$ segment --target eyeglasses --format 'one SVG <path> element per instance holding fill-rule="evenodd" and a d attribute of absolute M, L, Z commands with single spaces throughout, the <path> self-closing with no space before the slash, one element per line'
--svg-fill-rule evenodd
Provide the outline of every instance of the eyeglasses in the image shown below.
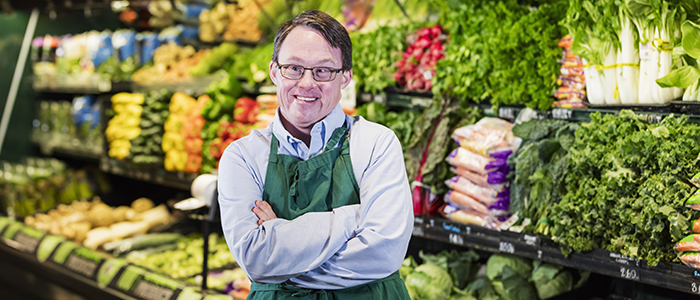
<path fill-rule="evenodd" d="M 278 64 L 277 68 L 281 70 L 281 75 L 286 78 L 292 80 L 298 80 L 302 78 L 306 70 L 311 70 L 312 76 L 315 81 L 320 82 L 326 82 L 334 80 L 337 74 L 343 70 L 326 67 L 322 67 L 306 68 L 302 66 L 296 65 L 282 65 Z"/>

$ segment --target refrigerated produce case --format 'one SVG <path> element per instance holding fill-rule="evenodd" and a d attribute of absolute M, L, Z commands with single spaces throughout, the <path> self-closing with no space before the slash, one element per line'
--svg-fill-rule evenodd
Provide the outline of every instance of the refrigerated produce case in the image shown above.
<path fill-rule="evenodd" d="M 9 292 L 33 290 L 32 297 L 47 299 L 57 298 L 62 294 L 76 294 L 85 299 L 212 299 L 226 294 L 208 288 L 206 276 L 199 276 L 198 282 L 176 280 L 155 270 L 143 268 L 116 258 L 102 250 L 93 250 L 71 242 L 60 236 L 37 230 L 20 222 L 12 223 L 7 217 L 0 217 L 0 233 L 3 237 L 0 247 L 1 280 Z M 700 295 L 700 271 L 678 263 L 663 262 L 651 267 L 646 262 L 601 249 L 583 253 L 562 254 L 561 245 L 544 236 L 481 227 L 447 220 L 428 208 L 416 216 L 409 255 L 417 257 L 420 250 L 435 253 L 445 249 L 476 250 L 485 253 L 508 254 L 596 273 L 587 285 L 555 299 L 589 299 L 594 297 L 616 299 L 615 292 L 632 298 L 644 295 L 624 293 L 627 288 L 665 293 L 668 298 Z M 86 134 L 69 136 L 48 144 L 47 137 L 41 135 L 42 124 L 53 124 L 62 127 L 75 128 L 79 124 L 68 125 L 50 117 L 62 108 L 69 107 L 76 96 L 91 95 L 99 106 L 102 134 L 107 125 L 106 111 L 110 97 L 120 92 L 145 92 L 165 88 L 172 92 L 185 91 L 192 96 L 203 95 L 209 82 L 222 80 L 218 77 L 193 84 L 160 84 L 145 86 L 119 81 L 85 87 L 40 85 L 32 88 L 23 80 L 20 93 L 26 100 L 15 107 L 11 128 L 29 128 L 28 124 L 16 125 L 19 119 L 34 107 L 38 107 L 36 116 L 38 134 L 27 134 L 24 142 L 31 151 L 22 152 L 64 159 L 71 165 L 96 167 L 108 177 L 114 187 L 109 194 L 103 194 L 104 202 L 114 206 L 123 205 L 141 191 L 160 192 L 164 194 L 155 202 L 167 204 L 172 212 L 174 202 L 188 197 L 191 185 L 198 174 L 166 171 L 163 167 L 147 168 L 115 159 L 106 154 L 107 143 L 103 140 L 92 140 L 93 147 L 86 147 Z M 679 101 L 660 105 L 611 105 L 586 103 L 589 108 L 558 108 L 528 112 L 533 119 L 557 119 L 575 122 L 588 122 L 592 112 L 616 115 L 623 109 L 630 109 L 649 123 L 657 123 L 670 114 L 687 114 L 690 122 L 700 123 L 697 113 L 698 105 Z M 436 100 L 431 92 L 407 92 L 394 86 L 375 94 L 362 92 L 357 97 L 358 103 L 382 102 L 391 110 L 423 110 Z M 185 212 L 175 228 L 168 228 L 167 232 L 200 232 L 207 236 L 212 232 L 219 235 L 216 205 L 208 209 Z M 471 104 L 485 116 L 495 117 L 513 122 L 526 108 L 521 105 L 505 105 L 495 108 L 488 104 Z M 49 20 L 43 14 L 36 35 L 75 33 L 91 29 L 117 29 L 116 23 L 103 26 L 89 24 L 83 29 L 68 28 L 66 33 L 51 27 L 68 19 Z M 270 93 L 269 87 L 252 86 L 247 82 L 244 87 L 249 95 Z M 21 154 L 3 151 L 3 158 L 13 159 Z M 582 292 L 596 289 L 606 292 L 594 294 Z M 209 243 L 203 243 L 204 254 L 208 252 Z M 202 265 L 207 266 L 207 254 Z M 67 132 L 78 134 L 74 128 Z M 131 192 L 120 190 L 124 186 Z M 12 141 L 22 140 L 14 136 Z"/>

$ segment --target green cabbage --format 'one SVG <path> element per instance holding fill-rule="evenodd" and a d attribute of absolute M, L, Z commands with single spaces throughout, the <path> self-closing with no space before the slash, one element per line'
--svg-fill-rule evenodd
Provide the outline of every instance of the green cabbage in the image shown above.
<path fill-rule="evenodd" d="M 444 268 L 431 264 L 424 264 L 415 268 L 414 271 L 408 274 L 405 279 L 405 283 L 410 295 L 411 289 L 415 290 L 415 296 L 410 297 L 413 300 L 447 300 L 451 295 L 453 284 L 450 276 Z"/>
<path fill-rule="evenodd" d="M 532 271 L 531 263 L 527 260 L 516 256 L 500 254 L 494 254 L 488 259 L 486 267 L 486 273 L 497 293 L 507 300 L 521 300 L 538 299 L 535 289 L 528 280 Z"/>
<path fill-rule="evenodd" d="M 562 266 L 548 263 L 543 263 L 539 261 L 533 262 L 534 268 L 532 273 L 531 280 L 534 284 L 538 295 L 541 299 L 545 299 L 570 291 L 573 287 L 573 277 L 570 271 Z"/>

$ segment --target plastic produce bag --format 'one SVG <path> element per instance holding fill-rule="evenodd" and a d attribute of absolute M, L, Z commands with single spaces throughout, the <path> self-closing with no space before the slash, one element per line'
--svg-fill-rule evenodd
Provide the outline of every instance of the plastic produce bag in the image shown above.
<path fill-rule="evenodd" d="M 691 252 L 686 252 L 681 254 L 680 257 L 681 262 L 686 265 L 690 267 L 696 268 L 700 268 L 700 253 L 698 252 L 693 251 Z"/>
<path fill-rule="evenodd" d="M 453 133 L 452 138 L 462 147 L 485 156 L 491 153 L 506 150 L 512 150 L 517 148 L 520 143 L 520 138 L 515 137 L 512 133 L 513 124 L 507 121 L 501 119 L 488 117 L 482 119 L 475 124 L 458 128 Z"/>
<path fill-rule="evenodd" d="M 487 206 L 486 206 L 475 199 L 471 197 L 456 191 L 449 191 L 445 196 L 445 202 L 452 203 L 457 206 L 469 212 L 473 212 L 472 211 L 480 216 L 487 216 L 488 212 Z"/>
<path fill-rule="evenodd" d="M 460 167 L 453 167 L 450 171 L 456 174 L 467 179 L 473 183 L 478 185 L 484 187 L 490 188 L 498 192 L 503 191 L 505 187 L 505 183 L 503 182 L 496 184 L 492 184 L 488 182 L 489 176 L 485 175 L 478 174 L 467 169 Z"/>
<path fill-rule="evenodd" d="M 450 153 L 446 159 L 449 164 L 456 167 L 460 167 L 469 170 L 478 174 L 484 175 L 491 171 L 497 169 L 494 167 L 490 168 L 492 169 L 487 169 L 487 166 L 492 160 L 461 147 L 459 147 Z"/>
<path fill-rule="evenodd" d="M 457 206 L 451 203 L 447 203 L 440 211 L 445 217 L 451 220 L 462 223 L 467 224 L 480 225 L 480 226 L 484 224 L 484 217 L 477 213 L 473 211 L 464 210 Z"/>
<path fill-rule="evenodd" d="M 477 185 L 473 183 L 469 180 L 460 176 L 456 176 L 449 179 L 444 182 L 449 188 L 453 190 L 463 194 L 469 196 L 486 205 L 490 205 L 494 203 L 498 200 L 496 197 L 498 193 L 497 191 L 490 188 Z"/>
<path fill-rule="evenodd" d="M 675 250 L 680 251 L 700 251 L 700 234 L 691 234 L 680 240 L 674 247 Z"/>

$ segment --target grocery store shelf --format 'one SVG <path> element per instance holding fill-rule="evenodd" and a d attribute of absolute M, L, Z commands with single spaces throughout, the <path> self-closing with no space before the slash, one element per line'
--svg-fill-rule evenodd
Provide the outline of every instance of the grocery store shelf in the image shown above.
<path fill-rule="evenodd" d="M 646 262 L 627 257 L 601 249 L 596 249 L 587 253 L 574 253 L 567 256 L 563 255 L 558 244 L 546 237 L 489 229 L 479 226 L 460 223 L 445 219 L 421 216 L 415 216 L 413 235 L 456 245 L 497 253 L 506 253 L 543 261 L 623 279 L 625 279 L 696 295 L 700 295 L 700 271 L 678 263 L 661 263 L 654 267 L 648 266 Z"/>
<path fill-rule="evenodd" d="M 89 162 L 98 162 L 102 154 L 100 148 L 87 148 L 83 143 L 76 146 L 60 145 L 47 145 L 47 143 L 43 143 L 33 139 L 32 144 L 36 147 L 38 147 L 43 155 L 84 161 Z"/>
<path fill-rule="evenodd" d="M 92 85 L 72 86 L 50 85 L 42 85 L 34 84 L 33 88 L 35 92 L 45 94 L 60 94 L 77 95 L 96 94 L 113 93 L 130 91 L 132 89 L 131 82 L 103 82 L 103 83 Z"/>
<path fill-rule="evenodd" d="M 21 251 L 11 247 L 4 243 L 0 243 L 0 264 L 4 273 L 13 269 L 17 269 L 17 273 L 13 272 L 13 276 L 21 277 L 25 275 L 34 280 L 18 282 L 17 289 L 35 289 L 32 293 L 41 293 L 41 290 L 51 290 L 51 286 L 46 283 L 53 283 L 88 299 L 136 299 L 114 289 L 107 287 L 99 287 L 96 282 L 87 278 L 81 276 L 61 266 L 50 263 L 42 263 L 37 260 L 36 256 Z"/>
<path fill-rule="evenodd" d="M 191 184 L 198 175 L 179 172 L 176 173 L 167 171 L 161 168 L 149 167 L 137 167 L 121 161 L 104 156 L 102 156 L 99 160 L 100 171 L 112 174 L 134 179 L 165 186 L 186 191 L 190 191 Z"/>

